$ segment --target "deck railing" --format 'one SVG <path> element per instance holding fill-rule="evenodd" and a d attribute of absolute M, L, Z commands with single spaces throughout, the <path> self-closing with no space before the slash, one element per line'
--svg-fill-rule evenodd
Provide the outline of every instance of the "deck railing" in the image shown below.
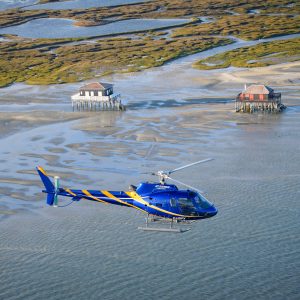
<path fill-rule="evenodd" d="M 78 93 L 71 96 L 72 102 L 75 101 L 80 101 L 103 102 L 111 102 L 118 101 L 122 98 L 120 98 L 120 94 L 107 96 L 86 96 L 88 95 L 82 96 Z"/>

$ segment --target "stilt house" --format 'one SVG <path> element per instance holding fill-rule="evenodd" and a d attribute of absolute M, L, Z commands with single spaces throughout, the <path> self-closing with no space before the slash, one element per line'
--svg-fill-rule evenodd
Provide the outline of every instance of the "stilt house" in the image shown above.
<path fill-rule="evenodd" d="M 120 94 L 116 95 L 113 92 L 113 85 L 108 83 L 93 82 L 79 88 L 79 92 L 71 97 L 73 110 L 75 109 L 80 110 L 123 110 L 124 106 L 122 105 L 121 100 Z"/>
<path fill-rule="evenodd" d="M 275 93 L 273 89 L 265 85 L 252 85 L 248 87 L 245 85 L 244 91 L 238 94 L 236 98 L 236 102 L 235 107 L 237 112 L 246 112 L 263 111 L 278 112 L 284 109 L 285 107 L 281 102 L 281 93 Z"/>

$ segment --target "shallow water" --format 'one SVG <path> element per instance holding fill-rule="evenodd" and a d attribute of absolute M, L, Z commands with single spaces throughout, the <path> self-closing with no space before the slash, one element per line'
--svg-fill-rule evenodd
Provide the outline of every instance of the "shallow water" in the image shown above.
<path fill-rule="evenodd" d="M 300 125 L 299 86 L 295 84 L 276 86 L 284 95 L 284 102 L 290 106 L 284 113 L 276 115 L 266 114 L 236 114 L 231 100 L 243 87 L 244 81 L 231 81 L 232 69 L 207 72 L 191 69 L 191 64 L 199 56 L 191 56 L 164 66 L 135 74 L 121 74 L 105 78 L 115 84 L 115 90 L 121 93 L 129 108 L 126 112 L 72 113 L 68 97 L 84 83 L 35 87 L 18 84 L 1 90 L 1 104 L 0 161 L 0 298 L 7 299 L 264 299 L 298 299 L 300 292 L 298 280 L 300 274 L 299 173 Z M 143 233 L 136 230 L 144 221 L 144 214 L 130 209 L 81 201 L 65 208 L 51 208 L 46 206 L 41 184 L 33 167 L 42 164 L 51 175 L 60 175 L 62 186 L 119 190 L 143 180 L 154 180 L 149 176 L 141 173 L 163 169 L 167 170 L 212 156 L 214 161 L 187 169 L 173 177 L 206 191 L 206 196 L 220 209 L 216 217 L 193 224 L 192 230 L 183 234 Z M 283 64 L 278 72 L 267 74 L 263 77 L 274 85 L 284 71 Z M 290 70 L 290 79 L 299 80 L 299 72 Z M 67 204 L 68 200 L 61 199 L 61 204 Z"/>
<path fill-rule="evenodd" d="M 128 4 L 140 2 L 145 2 L 148 0 L 72 0 L 61 2 L 56 3 L 34 4 L 39 2 L 37 0 L 0 0 L 0 10 L 2 10 L 21 7 L 25 9 L 31 9 L 29 10 L 38 9 L 81 9 L 94 7 L 109 6 Z"/>
<path fill-rule="evenodd" d="M 22 7 L 27 5 L 31 5 L 37 2 L 37 0 L 1 0 L 0 3 L 0 10 L 3 10 L 15 8 Z"/>
<path fill-rule="evenodd" d="M 46 9 L 55 10 L 60 9 L 58 10 L 67 9 L 86 9 L 94 7 L 110 6 L 121 5 L 144 2 L 148 1 L 150 0 L 68 0 L 70 1 L 66 1 L 58 3 L 53 3 L 39 4 L 32 6 L 27 7 L 26 9 Z"/>
<path fill-rule="evenodd" d="M 119 21 L 103 25 L 86 27 L 73 25 L 74 21 L 67 19 L 45 18 L 43 19 L 37 19 L 29 21 L 23 24 L 8 27 L 0 29 L 0 34 L 13 34 L 24 37 L 31 38 L 66 38 L 85 37 L 98 36 L 144 30 L 149 30 L 157 28 L 172 26 L 186 23 L 190 20 L 184 19 L 135 19 Z"/>
<path fill-rule="evenodd" d="M 300 109 L 287 110 L 283 115 L 233 115 L 226 128 L 205 131 L 199 123 L 201 106 L 154 109 L 147 111 L 129 111 L 120 118 L 95 120 L 99 128 L 97 133 L 87 133 L 78 129 L 78 121 L 36 128 L 1 140 L 1 158 L 7 160 L 1 171 L 1 178 L 11 176 L 13 171 L 19 171 L 13 177 L 21 181 L 28 180 L 33 186 L 26 186 L 26 200 L 15 200 L 13 196 L 1 196 L 1 202 L 8 206 L 16 201 L 22 209 L 17 215 L 2 220 L 0 224 L 1 251 L 0 296 L 7 299 L 42 299 L 81 298 L 98 299 L 153 299 L 158 297 L 164 299 L 206 298 L 211 299 L 297 299 L 299 295 L 299 248 L 300 244 L 299 227 L 299 157 L 300 137 L 299 131 Z M 41 187 L 36 175 L 31 174 L 34 165 L 41 164 L 53 173 L 60 174 L 64 185 L 118 189 L 125 188 L 130 183 L 137 183 L 142 176 L 136 172 L 171 168 L 206 157 L 215 157 L 214 161 L 176 174 L 176 178 L 206 190 L 208 196 L 219 209 L 219 214 L 213 219 L 195 223 L 191 232 L 179 235 L 139 232 L 136 228 L 143 223 L 144 214 L 129 209 L 84 202 L 74 204 L 64 209 L 47 208 L 42 200 L 44 196 L 39 193 Z M 135 139 L 139 135 L 151 136 L 151 132 L 161 139 L 157 141 Z M 7 185 L 13 193 L 19 188 L 16 183 Z"/>

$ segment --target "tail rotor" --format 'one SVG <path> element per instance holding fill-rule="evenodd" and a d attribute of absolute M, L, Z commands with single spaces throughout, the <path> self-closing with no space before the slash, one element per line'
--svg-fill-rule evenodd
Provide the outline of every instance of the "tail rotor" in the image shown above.
<path fill-rule="evenodd" d="M 58 196 L 60 181 L 60 177 L 58 176 L 54 176 L 54 190 L 55 188 L 54 193 L 55 191 L 54 195 L 54 199 L 53 206 L 56 207 L 58 206 Z"/>

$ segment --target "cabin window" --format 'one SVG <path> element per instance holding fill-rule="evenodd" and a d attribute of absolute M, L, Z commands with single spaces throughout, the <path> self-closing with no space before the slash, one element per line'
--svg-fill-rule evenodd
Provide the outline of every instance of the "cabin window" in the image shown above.
<path fill-rule="evenodd" d="M 177 203 L 175 198 L 171 198 L 170 201 L 170 206 L 172 207 L 176 207 Z"/>
<path fill-rule="evenodd" d="M 200 206 L 201 202 L 200 198 L 197 194 L 194 198 L 194 199 L 197 205 L 198 203 Z"/>
<path fill-rule="evenodd" d="M 191 198 L 178 198 L 178 202 L 182 213 L 185 215 L 190 215 L 194 213 L 195 211 L 195 207 L 193 203 Z"/>
<path fill-rule="evenodd" d="M 194 208 L 194 206 L 191 198 L 178 198 L 178 201 L 181 207 L 182 206 L 192 208 Z"/>

